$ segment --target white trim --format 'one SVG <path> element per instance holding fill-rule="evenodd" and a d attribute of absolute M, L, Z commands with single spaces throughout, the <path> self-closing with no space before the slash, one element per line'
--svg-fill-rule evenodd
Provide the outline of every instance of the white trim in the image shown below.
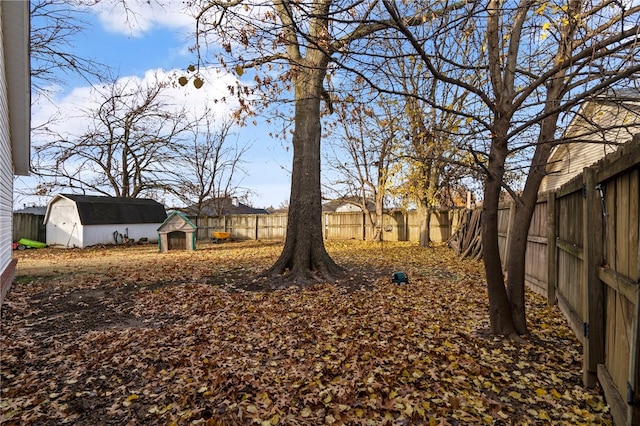
<path fill-rule="evenodd" d="M 0 12 L 2 16 L 1 21 L 3 40 L 8 103 L 13 166 L 15 175 L 28 175 L 30 163 L 30 113 L 31 109 L 30 82 L 30 58 L 29 54 L 30 30 L 30 1 L 2 1 Z"/>

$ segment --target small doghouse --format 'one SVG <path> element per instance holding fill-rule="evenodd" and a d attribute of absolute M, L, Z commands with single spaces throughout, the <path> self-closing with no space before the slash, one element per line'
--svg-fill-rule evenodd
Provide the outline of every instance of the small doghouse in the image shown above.
<path fill-rule="evenodd" d="M 186 250 L 191 251 L 195 250 L 196 232 L 197 228 L 182 212 L 172 212 L 157 230 L 158 236 L 159 252 L 165 252 L 172 250 Z"/>

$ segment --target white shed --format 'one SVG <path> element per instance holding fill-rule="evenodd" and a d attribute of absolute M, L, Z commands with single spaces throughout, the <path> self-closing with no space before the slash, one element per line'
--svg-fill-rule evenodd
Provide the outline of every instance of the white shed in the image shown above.
<path fill-rule="evenodd" d="M 157 229 L 163 223 L 167 216 L 163 205 L 151 199 L 146 199 L 60 194 L 54 197 L 48 204 L 44 221 L 46 228 L 46 242 L 49 246 L 76 247 L 83 248 L 98 244 L 117 244 L 128 241 L 137 241 L 145 239 L 151 242 L 157 241 Z"/>

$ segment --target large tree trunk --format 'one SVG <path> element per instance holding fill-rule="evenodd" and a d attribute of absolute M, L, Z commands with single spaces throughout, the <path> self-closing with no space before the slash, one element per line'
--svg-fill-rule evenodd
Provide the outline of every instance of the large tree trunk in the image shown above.
<path fill-rule="evenodd" d="M 367 199 L 364 193 L 362 197 L 363 203 L 362 207 L 367 213 L 365 214 L 368 222 L 369 229 L 371 229 L 370 237 L 372 241 L 378 242 L 382 241 L 382 231 L 383 215 L 384 209 L 382 192 L 378 191 L 375 192 L 375 212 L 368 211 L 367 206 Z"/>
<path fill-rule="evenodd" d="M 545 169 L 552 149 L 552 143 L 557 125 L 558 114 L 552 114 L 543 120 L 535 151 L 522 195 L 516 205 L 516 209 L 513 226 L 510 235 L 512 240 L 508 242 L 507 293 L 511 309 L 512 317 L 517 334 L 527 334 L 525 298 L 525 283 L 526 273 L 525 266 L 528 232 L 537 201 L 537 194 L 542 180 L 546 173 Z M 559 89 L 554 87 L 555 90 L 550 90 L 550 96 L 553 100 Z"/>
<path fill-rule="evenodd" d="M 516 331 L 512 318 L 511 311 L 503 276 L 498 243 L 498 208 L 502 181 L 504 174 L 504 167 L 507 151 L 506 138 L 498 139 L 495 135 L 491 147 L 487 175 L 485 179 L 482 218 L 483 259 L 489 299 L 490 324 L 492 333 L 498 335 L 512 335 Z"/>
<path fill-rule="evenodd" d="M 418 205 L 419 229 L 419 245 L 422 247 L 430 247 L 431 243 L 430 234 L 430 225 L 432 209 L 427 205 L 428 201 L 422 200 Z"/>
<path fill-rule="evenodd" d="M 511 240 L 508 244 L 507 289 L 513 321 L 518 333 L 525 335 L 527 331 L 525 305 L 525 280 L 526 276 L 525 263 L 528 232 L 537 200 L 537 194 L 542 180 L 546 173 L 546 165 L 549 159 L 560 113 L 554 111 L 558 105 L 558 99 L 562 99 L 562 92 L 565 85 L 566 70 L 561 70 L 549 81 L 545 109 L 550 114 L 542 120 L 536 147 L 522 195 L 517 203 L 513 227 L 511 231 Z M 563 28 L 562 41 L 558 46 L 558 51 L 556 55 L 556 63 L 566 60 L 570 55 L 570 49 L 571 43 L 567 41 L 573 39 L 578 27 L 577 22 L 568 21 Z M 569 16 L 578 16 L 581 1 L 571 0 L 568 5 L 570 9 Z"/>
<path fill-rule="evenodd" d="M 295 285 L 303 286 L 317 282 L 332 281 L 344 272 L 342 268 L 337 265 L 325 250 L 322 231 L 320 169 L 321 161 L 320 153 L 321 137 L 320 108 L 324 71 L 316 68 L 297 69 L 295 89 L 295 128 L 293 136 L 293 154 L 292 179 L 285 246 L 279 258 L 273 266 L 262 275 L 278 280 L 269 285 L 274 288 Z"/>
<path fill-rule="evenodd" d="M 509 302 L 512 319 L 516 333 L 523 335 L 527 333 L 525 302 L 525 254 L 527 246 L 527 240 L 529 227 L 535 204 L 535 200 L 531 203 L 516 202 L 516 209 L 507 248 L 508 252 L 508 262 L 506 266 L 507 276 L 507 295 Z"/>
<path fill-rule="evenodd" d="M 526 271 L 525 267 L 528 232 L 537 201 L 537 194 L 540 184 L 545 173 L 544 168 L 548 160 L 551 148 L 549 143 L 540 143 L 536 148 L 530 171 L 521 197 L 516 203 L 516 208 L 513 226 L 510 233 L 510 240 L 507 247 L 509 261 L 506 266 L 507 274 L 507 294 L 511 310 L 512 319 L 517 333 L 522 335 L 527 333 L 525 298 L 525 287 Z"/>
<path fill-rule="evenodd" d="M 383 231 L 382 222 L 383 224 L 383 211 L 382 207 L 378 207 L 376 204 L 376 211 L 374 215 L 369 211 L 368 218 L 369 216 L 370 225 L 372 229 L 372 241 L 378 242 L 382 241 L 383 237 L 382 233 Z"/>

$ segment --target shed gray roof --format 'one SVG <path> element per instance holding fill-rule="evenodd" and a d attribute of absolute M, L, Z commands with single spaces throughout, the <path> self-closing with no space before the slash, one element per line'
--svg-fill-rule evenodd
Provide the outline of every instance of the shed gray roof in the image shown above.
<path fill-rule="evenodd" d="M 81 223 L 85 225 L 124 224 L 161 223 L 168 217 L 163 205 L 151 199 L 139 198 L 107 197 L 99 196 L 64 194 L 58 194 L 49 204 L 53 204 L 58 197 L 64 197 L 76 203 Z M 47 214 L 45 221 L 49 219 L 49 210 Z"/>

